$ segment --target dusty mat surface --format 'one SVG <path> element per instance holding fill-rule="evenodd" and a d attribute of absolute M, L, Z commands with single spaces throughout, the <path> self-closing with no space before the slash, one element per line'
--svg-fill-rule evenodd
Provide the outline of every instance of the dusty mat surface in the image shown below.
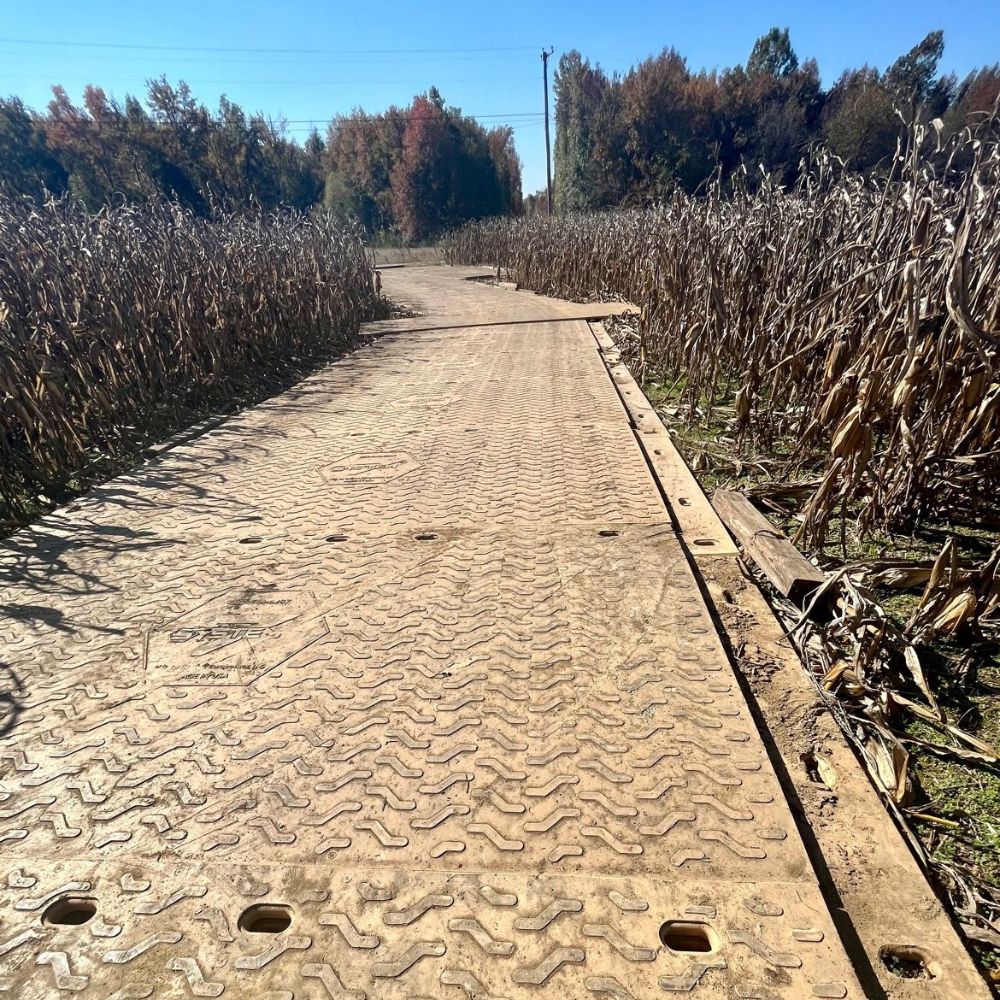
<path fill-rule="evenodd" d="M 734 997 L 861 997 L 779 785 L 591 332 L 569 309 L 465 281 L 444 267 L 387 271 L 386 288 L 450 321 L 441 328 L 391 333 L 298 386 L 12 537 L 0 550 L 0 640 L 8 711 L 1 744 L 0 990 L 28 999 L 73 994 L 101 997 L 645 997 L 671 993 Z"/>

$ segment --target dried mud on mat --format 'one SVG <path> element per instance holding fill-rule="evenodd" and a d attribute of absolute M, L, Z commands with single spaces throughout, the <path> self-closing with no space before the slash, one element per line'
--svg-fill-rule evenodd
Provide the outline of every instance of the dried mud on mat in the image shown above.
<path fill-rule="evenodd" d="M 445 315 L 466 316 L 469 328 L 392 333 L 277 397 L 12 536 L 0 549 L 8 712 L 2 743 L 0 988 L 17 997 L 92 996 L 417 997 L 654 996 L 666 991 L 707 996 L 862 997 L 767 754 L 588 325 L 537 299 L 532 323 L 480 325 L 506 292 L 451 280 L 440 267 L 426 281 Z"/>

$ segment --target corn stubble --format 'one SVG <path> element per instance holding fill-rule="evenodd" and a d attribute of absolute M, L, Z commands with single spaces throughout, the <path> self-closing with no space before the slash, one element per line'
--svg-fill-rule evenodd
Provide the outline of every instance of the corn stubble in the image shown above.
<path fill-rule="evenodd" d="M 677 381 L 692 414 L 726 404 L 733 409 L 738 436 L 757 451 L 791 441 L 793 456 L 786 473 L 813 477 L 797 542 L 821 549 L 836 518 L 856 517 L 859 532 L 906 529 L 927 516 L 991 513 L 1000 475 L 997 435 L 1000 401 L 1000 151 L 995 118 L 940 144 L 935 126 L 915 129 L 882 182 L 844 173 L 827 153 L 817 152 L 797 189 L 785 192 L 765 180 L 753 192 L 740 180 L 727 192 L 718 183 L 696 198 L 682 194 L 654 208 L 558 218 L 498 219 L 472 223 L 453 235 L 448 253 L 453 262 L 496 265 L 525 288 L 565 297 L 621 295 L 641 307 L 640 335 L 630 358 L 644 376 Z"/>
<path fill-rule="evenodd" d="M 200 219 L 170 205 L 111 208 L 92 216 L 68 201 L 53 201 L 43 206 L 0 196 L 0 511 L 16 519 L 38 494 L 55 494 L 103 459 L 125 456 L 154 416 L 169 427 L 169 411 L 224 400 L 229 392 L 264 378 L 281 361 L 347 347 L 361 322 L 383 312 L 359 233 L 330 217 L 286 215 Z"/>

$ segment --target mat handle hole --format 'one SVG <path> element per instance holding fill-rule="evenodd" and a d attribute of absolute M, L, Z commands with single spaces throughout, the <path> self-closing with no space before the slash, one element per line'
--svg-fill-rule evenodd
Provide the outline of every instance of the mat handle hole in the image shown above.
<path fill-rule="evenodd" d="M 78 926 L 86 923 L 96 915 L 97 909 L 93 900 L 85 898 L 73 897 L 65 897 L 55 901 L 44 911 L 42 919 L 45 924 Z"/>
<path fill-rule="evenodd" d="M 879 952 L 882 963 L 889 973 L 899 978 L 911 980 L 933 980 L 940 974 L 940 969 L 937 964 L 929 960 L 926 954 L 920 948 L 910 945 L 885 946 Z"/>
<path fill-rule="evenodd" d="M 277 934 L 283 932 L 291 925 L 292 916 L 290 907 L 279 904 L 255 904 L 244 910 L 240 916 L 238 922 L 238 928 L 248 933 L 267 934 Z"/>
<path fill-rule="evenodd" d="M 668 921 L 660 926 L 659 936 L 663 945 L 671 951 L 687 953 L 707 953 L 716 950 L 717 944 L 714 933 L 708 925 L 690 921 Z"/>

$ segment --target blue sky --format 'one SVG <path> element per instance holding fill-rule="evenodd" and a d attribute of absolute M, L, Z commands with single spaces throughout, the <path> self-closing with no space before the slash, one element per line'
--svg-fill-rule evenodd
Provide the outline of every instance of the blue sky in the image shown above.
<path fill-rule="evenodd" d="M 540 49 L 552 45 L 558 54 L 574 47 L 609 71 L 620 71 L 667 46 L 677 47 L 693 68 L 722 67 L 745 61 L 755 38 L 773 25 L 788 26 L 799 58 L 816 56 L 825 82 L 835 79 L 845 67 L 867 63 L 883 68 L 934 28 L 945 30 L 946 50 L 942 69 L 963 74 L 974 66 L 1000 61 L 1000 0 L 845 0 L 654 2 L 576 0 L 572 2 L 403 2 L 341 3 L 312 0 L 171 0 L 165 4 L 132 0 L 49 0 L 45 3 L 9 0 L 0 6 L 0 93 L 20 95 L 30 106 L 44 107 L 52 84 L 61 82 L 76 99 L 88 81 L 116 96 L 143 92 L 146 79 L 165 73 L 170 80 L 186 79 L 197 96 L 211 107 L 222 92 L 249 110 L 287 119 L 296 136 L 305 136 L 312 120 L 321 125 L 337 113 L 359 106 L 374 112 L 394 103 L 402 105 L 434 83 L 448 100 L 489 123 L 512 123 L 524 167 L 525 192 L 545 185 Z"/>

